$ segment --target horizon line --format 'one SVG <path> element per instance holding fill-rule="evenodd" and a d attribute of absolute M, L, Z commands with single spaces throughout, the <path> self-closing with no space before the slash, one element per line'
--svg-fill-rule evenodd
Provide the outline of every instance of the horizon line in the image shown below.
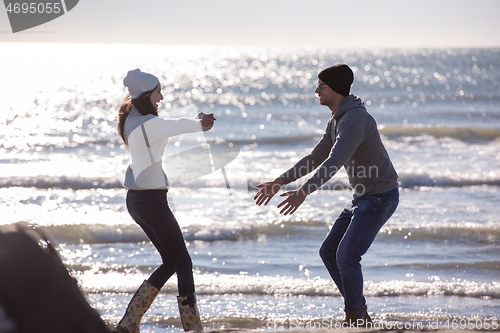
<path fill-rule="evenodd" d="M 127 43 L 119 42 L 89 42 L 45 41 L 4 41 L 0 40 L 0 43 L 7 44 L 59 44 L 86 45 L 116 45 L 131 46 L 135 45 L 148 46 L 168 46 L 191 47 L 198 47 L 202 46 L 207 47 L 245 47 L 268 48 L 316 48 L 339 49 L 359 49 L 363 50 L 368 49 L 491 49 L 500 48 L 500 43 L 488 45 L 450 45 L 446 46 L 414 45 L 396 46 L 392 45 L 370 46 L 344 46 L 322 45 L 311 44 L 307 45 L 291 44 L 276 44 L 272 45 L 262 44 L 197 44 L 152 43 L 144 42 Z M 39 32 L 35 32 L 35 34 L 44 33 L 52 33 L 48 31 Z M 0 35 L 5 32 L 0 31 Z"/>

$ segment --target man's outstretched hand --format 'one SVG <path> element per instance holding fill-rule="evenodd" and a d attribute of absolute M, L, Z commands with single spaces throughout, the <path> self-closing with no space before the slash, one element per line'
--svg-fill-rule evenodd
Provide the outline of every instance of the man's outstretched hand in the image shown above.
<path fill-rule="evenodd" d="M 267 205 L 271 199 L 280 189 L 284 184 L 280 177 L 279 177 L 274 180 L 275 181 L 267 182 L 263 183 L 256 186 L 256 187 L 261 189 L 257 192 L 257 193 L 254 198 L 255 201 L 256 199 L 256 205 L 257 205 L 261 206 L 263 202 L 265 206 L 266 205 Z"/>
<path fill-rule="evenodd" d="M 285 207 L 279 213 L 285 215 L 294 213 L 304 201 L 308 194 L 308 191 L 302 187 L 300 189 L 294 190 L 281 194 L 282 197 L 287 197 L 287 199 L 280 203 L 276 208 Z"/>

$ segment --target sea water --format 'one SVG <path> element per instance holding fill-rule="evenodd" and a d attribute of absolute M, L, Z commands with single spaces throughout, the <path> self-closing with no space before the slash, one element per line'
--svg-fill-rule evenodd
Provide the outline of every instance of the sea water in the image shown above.
<path fill-rule="evenodd" d="M 171 139 L 165 157 L 176 149 L 225 142 L 241 149 L 237 158 L 222 169 L 170 188 L 169 200 L 182 229 L 192 258 L 199 309 L 207 328 L 255 328 L 262 329 L 323 327 L 343 320 L 343 300 L 318 256 L 318 249 L 339 213 L 351 198 L 345 172 L 340 172 L 320 190 L 308 197 L 293 216 L 282 216 L 276 207 L 282 199 L 278 195 L 266 206 L 255 206 L 253 198 L 256 184 L 274 179 L 311 150 L 322 134 L 332 113 L 319 104 L 314 93 L 318 70 L 336 63 L 348 63 L 356 76 L 351 92 L 361 97 L 376 121 L 399 177 L 401 201 L 397 211 L 383 228 L 362 262 L 368 309 L 375 321 L 386 323 L 458 325 L 460 321 L 492 324 L 500 309 L 500 49 L 417 49 L 349 50 L 310 48 L 38 44 L 2 44 L 1 48 L 0 173 L 0 197 L 1 223 L 3 230 L 22 220 L 41 226 L 59 243 L 63 260 L 91 303 L 108 323 L 116 325 L 137 287 L 160 263 L 160 256 L 126 211 L 122 181 L 130 157 L 115 131 L 118 108 L 126 93 L 121 82 L 127 71 L 136 67 L 159 76 L 164 97 L 159 110 L 162 117 L 195 116 L 198 111 L 215 114 L 215 127 L 209 132 Z M 143 320 L 143 332 L 181 331 L 176 304 L 177 284 L 175 276 L 169 280 Z M 302 182 L 298 181 L 285 188 L 296 189 Z"/>

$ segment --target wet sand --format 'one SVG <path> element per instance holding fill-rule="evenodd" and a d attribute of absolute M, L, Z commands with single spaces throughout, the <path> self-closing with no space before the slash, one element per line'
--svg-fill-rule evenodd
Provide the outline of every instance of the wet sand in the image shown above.
<path fill-rule="evenodd" d="M 392 329 L 390 328 L 340 328 L 324 329 L 320 328 L 314 329 L 300 329 L 276 330 L 271 332 L 278 333 L 331 333 L 333 329 L 337 333 L 351 332 L 355 331 L 360 333 L 383 332 L 402 332 L 406 331 L 411 332 L 422 332 L 445 333 L 466 333 L 491 331 L 492 332 L 499 332 L 500 329 L 458 329 L 442 327 L 434 328 L 422 328 L 418 329 L 393 327 Z M 220 330 L 205 330 L 205 332 L 218 333 L 238 332 L 239 333 L 252 333 L 257 332 L 263 330 L 227 329 L 227 330 L 224 329 Z"/>

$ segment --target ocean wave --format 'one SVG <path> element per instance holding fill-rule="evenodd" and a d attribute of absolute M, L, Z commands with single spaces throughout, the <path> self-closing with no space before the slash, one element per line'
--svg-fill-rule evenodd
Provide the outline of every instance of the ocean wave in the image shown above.
<path fill-rule="evenodd" d="M 484 185 L 500 186 L 500 171 L 488 171 L 471 173 L 467 172 L 463 173 L 438 172 L 434 171 L 405 169 L 399 172 L 399 183 L 401 188 L 432 187 L 460 187 Z M 87 189 L 118 189 L 123 188 L 122 179 L 115 177 L 111 178 L 99 177 L 63 176 L 54 176 L 38 175 L 22 177 L 18 176 L 0 178 L 0 188 L 19 187 L 46 189 L 54 188 L 61 189 L 72 189 L 76 190 Z M 226 187 L 225 183 L 221 183 L 215 186 L 212 180 L 197 179 L 197 180 L 177 185 L 177 187 L 197 188 Z M 343 190 L 348 189 L 347 177 L 335 177 L 324 185 L 320 190 Z M 243 190 L 257 190 L 256 185 L 261 183 L 262 179 L 252 179 L 248 176 L 247 188 Z M 301 185 L 301 181 L 286 186 L 287 189 L 294 189 Z M 240 184 L 238 184 L 238 189 L 242 189 Z"/>
<path fill-rule="evenodd" d="M 8 151 L 12 149 L 27 149 L 28 151 L 51 152 L 55 149 L 82 149 L 92 151 L 105 149 L 122 151 L 124 147 L 117 134 L 113 133 L 97 139 L 94 134 L 68 134 L 63 132 L 59 135 L 32 137 L 0 137 L 4 139 L 0 146 Z M 467 142 L 490 142 L 500 137 L 500 128 L 492 128 L 468 127 L 439 125 L 435 126 L 417 125 L 379 125 L 379 133 L 390 140 L 397 140 L 408 137 L 429 136 L 436 138 L 450 138 Z M 324 132 L 323 128 L 315 129 L 312 125 L 309 129 L 293 126 L 284 126 L 279 124 L 264 131 L 258 130 L 253 136 L 252 133 L 238 131 L 232 134 L 230 138 L 222 136 L 206 138 L 207 142 L 219 143 L 223 142 L 236 144 L 244 146 L 265 145 L 291 145 L 299 143 L 314 143 L 319 140 Z M 188 145 L 199 145 L 197 139 L 185 137 L 182 143 Z M 236 124 L 227 128 L 234 130 Z"/>
<path fill-rule="evenodd" d="M 436 126 L 412 125 L 379 125 L 379 133 L 389 139 L 396 139 L 426 135 L 438 138 L 446 137 L 463 141 L 492 141 L 500 137 L 500 128 L 489 128 L 449 126 L 440 125 Z M 252 140 L 248 140 L 242 139 L 233 141 L 239 144 L 287 144 L 299 142 L 307 142 L 313 140 L 317 140 L 322 136 L 323 132 L 322 130 L 315 133 L 305 133 L 301 134 L 295 133 L 292 135 L 287 134 L 282 136 L 262 136 Z"/>
<path fill-rule="evenodd" d="M 441 172 L 421 170 L 403 170 L 399 172 L 399 183 L 402 188 L 429 187 L 460 187 L 482 185 L 489 185 L 500 186 L 500 171 L 495 171 L 476 172 L 474 173 L 466 172 L 462 173 L 458 172 L 453 173 L 449 172 Z"/>
<path fill-rule="evenodd" d="M 303 221 L 295 222 L 285 221 L 278 223 L 269 223 L 261 220 L 251 223 L 212 223 L 208 225 L 191 225 L 182 227 L 185 240 L 189 242 L 194 241 L 214 242 L 219 241 L 241 241 L 257 239 L 261 236 L 271 236 L 284 237 L 295 234 L 302 233 L 309 228 L 325 227 L 325 233 L 328 222 L 316 221 Z M 480 244 L 500 244 L 500 223 L 480 224 L 465 223 L 461 224 L 444 226 L 432 225 L 401 228 L 397 224 L 384 226 L 379 236 L 382 242 L 403 239 L 414 242 L 429 241 L 433 242 L 453 239 L 457 242 Z M 102 244 L 150 242 L 142 230 L 135 224 L 108 225 L 104 224 L 68 224 L 41 227 L 54 239 L 60 244 Z M 0 230 L 8 230 L 13 225 L 3 225 Z"/>
<path fill-rule="evenodd" d="M 318 277 L 312 278 L 305 278 L 285 276 L 276 276 L 221 274 L 194 274 L 197 286 L 197 294 L 214 295 L 222 294 L 233 295 L 237 294 L 250 295 L 311 296 L 340 296 L 340 293 L 331 280 Z M 500 298 L 500 282 L 481 282 L 461 280 L 451 281 L 431 281 L 427 282 L 415 281 L 389 280 L 391 281 L 364 281 L 364 295 L 374 297 L 399 296 L 427 296 L 436 295 L 451 296 Z M 125 274 L 118 272 L 99 273 L 94 270 L 90 270 L 75 274 L 84 291 L 90 293 L 134 293 L 136 287 L 145 276 L 141 274 Z M 177 293 L 176 281 L 168 281 L 161 293 Z"/>
<path fill-rule="evenodd" d="M 61 244 L 98 244 L 129 243 L 150 242 L 145 233 L 136 224 L 112 225 L 97 224 L 93 225 L 79 224 L 75 225 L 70 224 L 66 225 L 56 225 L 43 227 L 51 237 Z M 263 222 L 249 225 L 241 224 L 223 223 L 215 224 L 210 226 L 194 225 L 183 227 L 183 233 L 186 241 L 203 241 L 207 242 L 224 241 L 239 241 L 255 239 L 262 235 L 270 236 L 277 235 L 287 235 L 299 232 L 292 227 L 286 228 L 282 228 L 281 224 L 270 224 Z M 11 225 L 6 225 L 1 228 L 8 229 Z"/>
<path fill-rule="evenodd" d="M 492 261 L 483 261 L 471 263 L 458 262 L 454 262 L 434 264 L 427 263 L 423 264 L 414 263 L 412 264 L 408 264 L 392 265 L 392 267 L 396 268 L 405 268 L 420 269 L 430 271 L 441 271 L 458 270 L 462 271 L 469 270 L 483 270 L 500 271 L 500 261 L 490 260 Z"/>
<path fill-rule="evenodd" d="M 27 188 L 32 187 L 40 189 L 48 189 L 52 188 L 65 189 L 72 189 L 76 190 L 85 189 L 93 189 L 97 188 L 108 189 L 123 188 L 122 181 L 117 179 L 112 179 L 101 177 L 92 177 L 90 178 L 78 176 L 56 176 L 36 175 L 38 176 L 16 177 L 10 177 L 0 178 L 0 188 L 17 187 L 25 187 Z"/>
<path fill-rule="evenodd" d="M 434 137 L 448 137 L 465 141 L 472 140 L 486 140 L 490 141 L 500 137 L 500 129 L 494 128 L 457 127 L 447 126 L 420 126 L 416 125 L 412 126 L 411 125 L 405 126 L 383 126 L 379 126 L 379 132 L 383 135 L 387 136 L 391 138 L 398 137 L 405 137 L 423 135 L 430 135 Z"/>
<path fill-rule="evenodd" d="M 496 244 L 500 243 L 500 224 L 496 223 L 479 224 L 469 223 L 465 223 L 460 225 L 435 225 L 417 226 L 410 228 L 402 228 L 395 225 L 391 227 L 385 226 L 381 231 L 381 237 L 391 239 L 403 239 L 413 241 L 442 241 L 453 240 L 456 242 L 464 243 L 487 244 Z"/>
<path fill-rule="evenodd" d="M 500 171 L 495 170 L 480 172 L 445 172 L 417 169 L 404 169 L 398 172 L 399 187 L 404 188 L 433 187 L 447 188 L 452 187 L 463 187 L 483 185 L 500 186 Z M 348 181 L 345 175 L 340 176 L 336 176 L 322 186 L 320 190 L 344 190 L 349 189 Z M 248 179 L 249 189 L 257 190 L 256 185 L 261 183 L 261 180 Z M 302 185 L 303 179 L 285 186 L 285 189 L 295 189 Z"/>

